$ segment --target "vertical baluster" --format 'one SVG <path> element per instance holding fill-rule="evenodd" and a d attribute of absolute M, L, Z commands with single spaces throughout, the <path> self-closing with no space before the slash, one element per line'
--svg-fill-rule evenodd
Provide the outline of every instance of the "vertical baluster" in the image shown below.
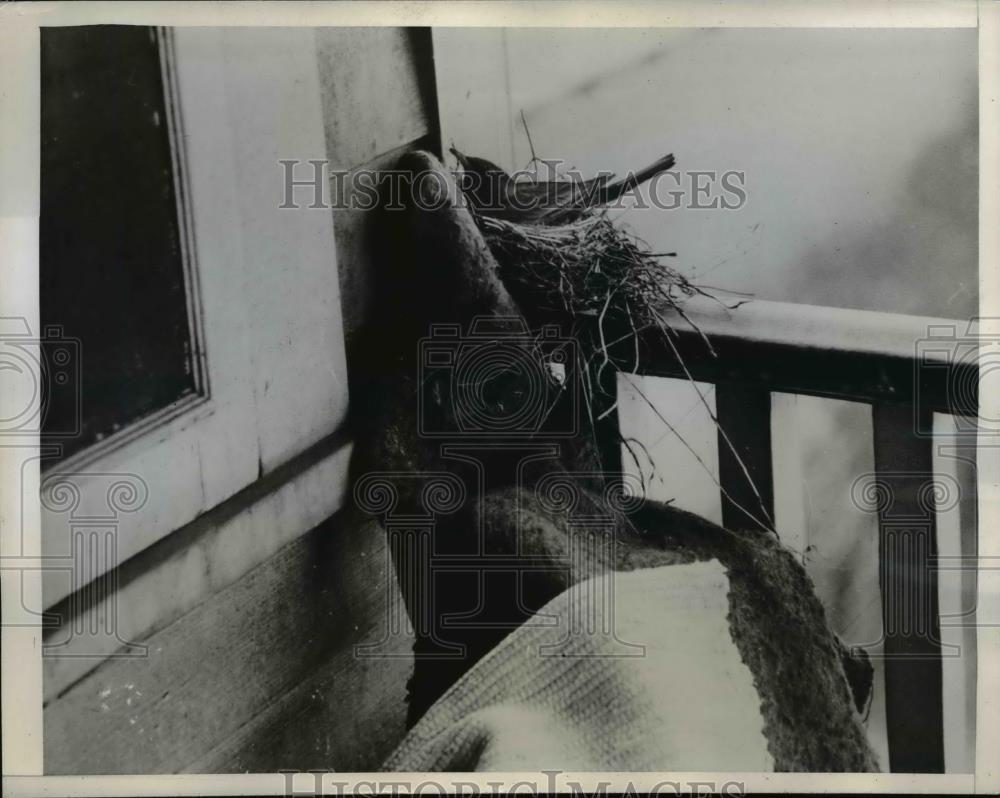
<path fill-rule="evenodd" d="M 608 416 L 596 423 L 596 438 L 602 468 L 608 482 L 620 482 L 623 471 L 622 443 L 620 438 L 619 409 L 613 405 L 619 397 L 617 369 L 609 367 L 602 372 L 599 388 L 600 394 L 592 410 L 595 416 L 608 411 Z M 590 423 L 586 410 L 581 408 L 580 419 L 581 426 Z"/>
<path fill-rule="evenodd" d="M 932 564 L 936 553 L 935 509 L 933 492 L 932 439 L 915 436 L 913 407 L 903 405 L 877 405 L 873 407 L 875 463 L 879 488 L 880 572 L 883 611 L 886 712 L 890 765 L 891 772 L 944 772 L 941 647 L 939 623 L 937 577 Z M 930 429 L 929 417 L 922 428 Z"/>
<path fill-rule="evenodd" d="M 773 527 L 774 510 L 771 438 L 771 399 L 769 390 L 732 383 L 719 383 L 716 387 L 716 411 L 721 429 L 718 436 L 719 480 L 725 493 L 722 497 L 723 526 L 733 529 L 756 529 Z"/>

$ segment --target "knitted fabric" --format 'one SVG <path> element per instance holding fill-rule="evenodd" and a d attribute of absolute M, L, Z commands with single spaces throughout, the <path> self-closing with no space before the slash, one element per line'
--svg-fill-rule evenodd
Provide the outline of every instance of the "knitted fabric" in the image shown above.
<path fill-rule="evenodd" d="M 514 632 L 468 672 L 421 718 L 383 767 L 399 771 L 646 770 L 719 770 L 764 771 L 773 769 L 752 677 L 731 640 L 726 618 L 728 581 L 718 561 L 611 574 L 580 582 L 545 606 L 533 619 Z M 670 612 L 649 612 L 650 606 L 670 607 Z"/>

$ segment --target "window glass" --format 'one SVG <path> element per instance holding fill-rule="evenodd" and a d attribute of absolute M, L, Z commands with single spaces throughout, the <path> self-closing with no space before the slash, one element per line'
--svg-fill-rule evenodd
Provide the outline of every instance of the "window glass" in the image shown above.
<path fill-rule="evenodd" d="M 58 336 L 79 342 L 65 351 L 81 362 L 71 365 L 81 381 L 69 391 L 55 391 L 43 423 L 43 440 L 62 444 L 61 457 L 68 456 L 196 390 L 170 139 L 156 31 L 143 27 L 95 26 L 41 29 L 41 148 L 40 291 L 41 319 L 47 340 Z"/>

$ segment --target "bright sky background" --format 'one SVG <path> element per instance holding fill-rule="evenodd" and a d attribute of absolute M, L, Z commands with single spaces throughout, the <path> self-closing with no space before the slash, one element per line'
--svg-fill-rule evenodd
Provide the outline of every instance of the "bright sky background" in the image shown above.
<path fill-rule="evenodd" d="M 654 248 L 678 251 L 677 266 L 710 285 L 753 293 L 762 298 L 962 318 L 976 314 L 977 235 L 976 30 L 773 30 L 757 29 L 667 30 L 514 29 L 506 32 L 511 115 L 515 118 L 515 154 L 478 152 L 474 141 L 457 146 L 507 165 L 523 166 L 531 156 L 518 117 L 524 110 L 538 155 L 563 159 L 585 173 L 639 169 L 669 151 L 677 156 L 679 170 L 744 170 L 749 201 L 741 211 L 636 209 L 624 217 Z"/>

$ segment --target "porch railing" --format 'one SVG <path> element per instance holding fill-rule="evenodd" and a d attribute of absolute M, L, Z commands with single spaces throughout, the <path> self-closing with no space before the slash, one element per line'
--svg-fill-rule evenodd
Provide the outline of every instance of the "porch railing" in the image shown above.
<path fill-rule="evenodd" d="M 957 321 L 753 300 L 733 310 L 699 297 L 683 309 L 700 333 L 677 314 L 667 314 L 677 335 L 667 344 L 658 331 L 643 337 L 640 375 L 689 379 L 715 384 L 716 417 L 727 439 L 719 437 L 719 478 L 724 526 L 740 528 L 759 527 L 760 509 L 774 519 L 774 486 L 771 447 L 771 394 L 777 392 L 868 402 L 872 408 L 875 479 L 872 489 L 878 515 L 886 721 L 891 772 L 943 772 L 942 651 L 936 566 L 937 544 L 934 489 L 932 420 L 935 412 L 956 415 L 967 426 L 974 425 L 978 405 L 975 325 Z M 617 440 L 604 446 L 610 469 L 621 470 L 621 450 Z M 741 507 L 758 510 L 752 519 Z M 627 362 L 631 356 L 623 352 L 618 362 Z"/>

